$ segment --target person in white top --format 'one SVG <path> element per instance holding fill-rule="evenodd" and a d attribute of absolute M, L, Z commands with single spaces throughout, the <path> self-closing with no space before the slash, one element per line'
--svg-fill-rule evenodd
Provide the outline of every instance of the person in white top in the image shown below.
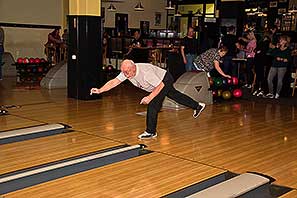
<path fill-rule="evenodd" d="M 144 97 L 140 102 L 140 104 L 147 104 L 146 130 L 137 137 L 141 139 L 158 137 L 156 132 L 158 113 L 166 96 L 183 105 L 192 108 L 194 111 L 193 117 L 196 118 L 198 117 L 205 107 L 205 103 L 197 102 L 188 96 L 176 90 L 173 86 L 174 81 L 172 75 L 167 71 L 163 69 L 148 63 L 135 63 L 131 60 L 127 59 L 121 63 L 121 73 L 116 77 L 108 82 L 100 88 L 93 88 L 90 90 L 90 94 L 100 94 L 109 90 L 115 87 L 127 79 L 132 82 L 135 86 L 140 88 L 150 93 L 150 94 Z"/>

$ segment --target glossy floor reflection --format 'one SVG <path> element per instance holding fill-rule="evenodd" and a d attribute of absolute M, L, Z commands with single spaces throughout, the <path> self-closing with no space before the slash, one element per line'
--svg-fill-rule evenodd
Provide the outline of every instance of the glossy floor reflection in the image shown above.
<path fill-rule="evenodd" d="M 0 84 L 0 105 L 17 105 L 21 107 L 8 109 L 10 116 L 0 116 L 0 131 L 40 123 L 62 123 L 70 125 L 79 133 L 87 134 L 86 138 L 98 137 L 119 143 L 124 143 L 132 145 L 142 143 L 147 145 L 149 149 L 162 154 L 193 162 L 222 170 L 228 170 L 237 174 L 252 171 L 263 173 L 276 179 L 275 184 L 297 189 L 297 110 L 295 105 L 267 102 L 267 103 L 241 99 L 222 102 L 207 106 L 198 119 L 193 119 L 192 110 L 186 109 L 177 111 L 164 109 L 159 113 L 158 124 L 158 137 L 153 140 L 138 140 L 137 135 L 143 131 L 145 126 L 145 116 L 137 114 L 146 110 L 146 106 L 138 104 L 145 93 L 127 84 L 121 85 L 108 93 L 104 93 L 102 99 L 90 101 L 75 100 L 67 97 L 64 89 L 53 90 L 17 88 L 14 82 L 4 79 Z"/>

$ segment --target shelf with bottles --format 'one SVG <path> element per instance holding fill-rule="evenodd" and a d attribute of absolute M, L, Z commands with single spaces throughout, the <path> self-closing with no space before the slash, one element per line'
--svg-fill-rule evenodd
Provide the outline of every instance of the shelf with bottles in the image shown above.
<path fill-rule="evenodd" d="M 296 31 L 296 26 L 297 20 L 296 20 L 297 18 L 296 13 L 286 13 L 288 14 L 283 14 L 282 17 L 281 30 L 284 31 Z"/>

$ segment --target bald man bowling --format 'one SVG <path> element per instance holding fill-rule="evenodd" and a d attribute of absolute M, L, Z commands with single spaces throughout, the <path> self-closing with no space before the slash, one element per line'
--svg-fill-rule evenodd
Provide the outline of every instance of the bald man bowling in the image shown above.
<path fill-rule="evenodd" d="M 157 124 L 158 114 L 162 106 L 162 104 L 166 96 L 178 103 L 193 109 L 194 110 L 193 117 L 197 118 L 204 109 L 205 108 L 205 104 L 201 102 L 197 102 L 190 97 L 180 92 L 173 87 L 174 80 L 171 74 L 167 71 L 161 68 L 148 63 L 135 63 L 131 60 L 127 59 L 121 63 L 121 71 L 119 75 L 113 79 L 109 81 L 104 85 L 100 88 L 93 88 L 90 90 L 90 94 L 100 94 L 104 92 L 108 91 L 117 86 L 121 83 L 127 79 L 134 85 L 148 92 L 148 95 L 141 99 L 140 104 L 147 104 L 146 130 L 137 137 L 140 139 L 148 139 L 157 137 L 157 130 L 156 132 Z"/>

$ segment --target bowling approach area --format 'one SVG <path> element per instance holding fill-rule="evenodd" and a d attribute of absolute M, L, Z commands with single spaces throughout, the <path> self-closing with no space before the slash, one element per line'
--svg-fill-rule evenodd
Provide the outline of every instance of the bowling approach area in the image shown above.
<path fill-rule="evenodd" d="M 241 99 L 224 101 L 219 103 L 208 104 L 197 120 L 193 118 L 191 109 L 183 108 L 176 110 L 169 108 L 162 108 L 158 118 L 158 137 L 150 140 L 139 140 L 136 136 L 145 130 L 145 105 L 139 105 L 140 100 L 147 94 L 126 82 L 102 96 L 102 99 L 85 101 L 67 98 L 67 89 L 48 90 L 44 89 L 28 89 L 16 86 L 13 80 L 6 79 L 0 82 L 1 90 L 0 105 L 8 112 L 0 116 L 0 198 L 27 197 L 61 197 L 65 198 L 74 197 L 180 197 L 217 198 L 238 197 L 261 198 L 272 197 L 297 198 L 297 111 L 296 106 L 269 101 L 264 103 Z"/>

